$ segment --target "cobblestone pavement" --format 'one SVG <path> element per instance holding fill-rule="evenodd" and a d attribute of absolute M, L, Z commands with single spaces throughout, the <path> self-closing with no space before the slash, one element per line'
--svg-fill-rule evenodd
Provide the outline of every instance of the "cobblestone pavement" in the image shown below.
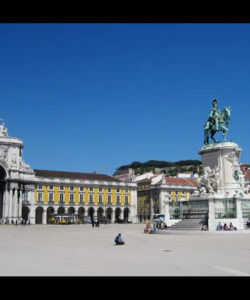
<path fill-rule="evenodd" d="M 17 226 L 0 226 L 0 276 L 7 276 L 105 276 L 250 276 L 250 231 L 224 232 L 180 232 L 160 231 L 156 234 L 143 234 L 144 224 L 115 224 L 101 225 L 98 229 L 87 225 L 32 225 L 23 227 Z M 124 246 L 114 246 L 115 235 L 120 232 L 126 243 Z"/>

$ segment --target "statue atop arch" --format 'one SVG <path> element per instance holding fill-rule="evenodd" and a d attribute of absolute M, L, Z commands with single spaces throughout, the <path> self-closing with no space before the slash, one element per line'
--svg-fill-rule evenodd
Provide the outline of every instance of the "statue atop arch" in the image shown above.
<path fill-rule="evenodd" d="M 212 103 L 212 107 L 210 111 L 209 117 L 204 127 L 204 144 L 207 145 L 209 144 L 209 137 L 215 142 L 213 143 L 217 143 L 219 142 L 215 140 L 214 136 L 216 132 L 222 131 L 223 135 L 223 142 L 226 142 L 226 138 L 228 131 L 228 127 L 230 119 L 231 111 L 230 107 L 226 107 L 223 111 L 220 111 L 218 107 L 218 100 L 213 98 Z"/>
<path fill-rule="evenodd" d="M 8 136 L 8 132 L 6 127 L 5 126 L 5 122 L 4 124 L 3 119 L 0 119 L 1 122 L 2 120 L 2 124 L 0 124 L 0 137 L 7 137 Z"/>

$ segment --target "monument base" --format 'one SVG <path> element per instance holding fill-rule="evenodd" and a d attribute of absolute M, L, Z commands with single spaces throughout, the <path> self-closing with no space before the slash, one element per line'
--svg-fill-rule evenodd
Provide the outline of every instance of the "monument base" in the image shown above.
<path fill-rule="evenodd" d="M 200 183 L 200 187 L 204 187 L 203 188 L 202 192 L 207 194 L 212 195 L 216 198 L 246 197 L 244 193 L 245 187 L 245 183 L 244 176 L 241 170 L 238 162 L 241 154 L 241 149 L 236 143 L 230 142 L 223 142 L 225 143 L 211 144 L 202 147 L 199 153 L 201 156 L 204 171 L 204 175 Z"/>
<path fill-rule="evenodd" d="M 209 204 L 209 210 L 208 225 L 209 231 L 216 231 L 219 224 L 223 227 L 225 223 L 229 227 L 230 223 L 239 230 L 243 230 L 244 228 L 244 223 L 242 211 L 242 206 L 241 199 L 239 198 L 220 198 L 222 199 L 215 198 L 211 198 L 208 200 Z M 250 205 L 250 200 L 249 203 Z"/>
<path fill-rule="evenodd" d="M 220 223 L 223 227 L 225 223 L 229 227 L 230 223 L 239 230 L 245 229 L 245 224 L 250 217 L 250 199 L 234 198 L 215 198 L 210 196 L 206 198 L 193 198 L 188 201 L 184 201 L 180 203 L 178 219 L 179 222 L 185 220 L 199 220 L 201 225 L 199 226 L 206 225 L 209 231 L 216 231 L 219 224 Z M 170 221 L 173 216 L 170 213 Z"/>

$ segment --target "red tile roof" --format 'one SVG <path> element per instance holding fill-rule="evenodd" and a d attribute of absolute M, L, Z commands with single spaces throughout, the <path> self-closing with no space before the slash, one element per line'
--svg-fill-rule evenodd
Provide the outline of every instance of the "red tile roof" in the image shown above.
<path fill-rule="evenodd" d="M 198 187 L 198 181 L 196 179 L 190 178 L 186 178 L 170 177 L 166 177 L 166 184 L 171 185 L 187 186 Z M 154 184 L 156 185 L 160 185 L 162 184 L 162 180 L 158 180 L 160 181 Z"/>
<path fill-rule="evenodd" d="M 73 179 L 92 180 L 111 181 L 115 181 L 119 182 L 121 181 L 111 176 L 103 174 L 88 173 L 70 172 L 60 171 L 40 170 L 34 169 L 35 174 L 37 177 L 64 178 Z"/>
<path fill-rule="evenodd" d="M 166 183 L 170 185 L 174 185 L 189 186 L 197 187 L 198 186 L 198 182 L 194 179 L 190 178 L 184 178 L 170 177 L 166 177 Z"/>

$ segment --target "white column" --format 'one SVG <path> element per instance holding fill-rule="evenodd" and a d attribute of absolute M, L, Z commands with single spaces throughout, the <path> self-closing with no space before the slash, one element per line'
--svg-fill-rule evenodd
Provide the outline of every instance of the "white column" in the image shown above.
<path fill-rule="evenodd" d="M 45 207 L 43 212 L 42 219 L 42 224 L 45 225 L 47 224 L 47 210 Z"/>
<path fill-rule="evenodd" d="M 242 213 L 241 203 L 241 199 L 237 198 L 236 201 L 236 209 L 237 213 L 236 217 L 238 222 L 238 227 L 236 226 L 238 229 L 242 229 L 243 231 L 244 227 L 244 223 Z"/>
<path fill-rule="evenodd" d="M 28 217 L 28 221 L 29 220 L 31 225 L 34 225 L 35 223 L 35 208 L 32 204 L 29 208 L 30 209 Z"/>
<path fill-rule="evenodd" d="M 169 200 L 164 200 L 165 208 L 165 223 L 168 225 L 166 226 L 170 226 L 172 225 L 170 221 L 170 211 L 169 206 L 170 200 L 168 199 Z"/>
<path fill-rule="evenodd" d="M 6 220 L 6 217 L 8 217 L 9 203 L 9 192 L 7 187 L 6 185 L 6 189 L 4 195 L 4 207 L 3 212 L 3 216 Z"/>
<path fill-rule="evenodd" d="M 215 215 L 215 207 L 214 200 L 213 198 L 209 198 L 208 200 L 209 206 L 209 214 L 208 218 L 209 216 L 208 223 L 209 231 L 214 231 L 216 230 Z"/>
<path fill-rule="evenodd" d="M 136 189 L 132 189 L 131 192 L 131 204 L 130 208 L 131 216 L 130 215 L 131 219 L 131 220 L 133 223 L 137 223 L 138 222 L 137 213 L 137 191 Z"/>
<path fill-rule="evenodd" d="M 19 202 L 18 206 L 19 204 L 18 209 L 18 218 L 21 218 L 22 216 L 22 204 L 23 196 L 23 192 L 24 191 L 20 190 L 19 201 Z"/>
<path fill-rule="evenodd" d="M 12 214 L 13 202 L 13 188 L 10 188 L 9 194 L 9 198 L 8 213 L 8 218 L 12 218 Z"/>
<path fill-rule="evenodd" d="M 18 213 L 18 190 L 16 187 L 14 190 L 14 211 L 13 216 L 16 220 Z"/>
<path fill-rule="evenodd" d="M 28 196 L 28 200 L 30 204 L 29 209 L 30 209 L 29 216 L 29 220 L 31 225 L 35 224 L 35 191 L 36 190 L 32 189 L 29 194 Z"/>
<path fill-rule="evenodd" d="M 112 209 L 111 220 L 112 223 L 114 223 L 115 217 L 115 211 L 116 210 Z"/>
<path fill-rule="evenodd" d="M 160 214 L 164 214 L 165 213 L 164 210 L 164 201 L 163 203 L 164 199 L 164 192 L 161 188 L 159 195 L 159 212 Z"/>
<path fill-rule="evenodd" d="M 151 216 L 150 215 L 151 221 L 153 219 L 154 211 L 154 205 L 153 196 L 153 192 L 154 191 L 150 190 L 150 202 Z"/>

